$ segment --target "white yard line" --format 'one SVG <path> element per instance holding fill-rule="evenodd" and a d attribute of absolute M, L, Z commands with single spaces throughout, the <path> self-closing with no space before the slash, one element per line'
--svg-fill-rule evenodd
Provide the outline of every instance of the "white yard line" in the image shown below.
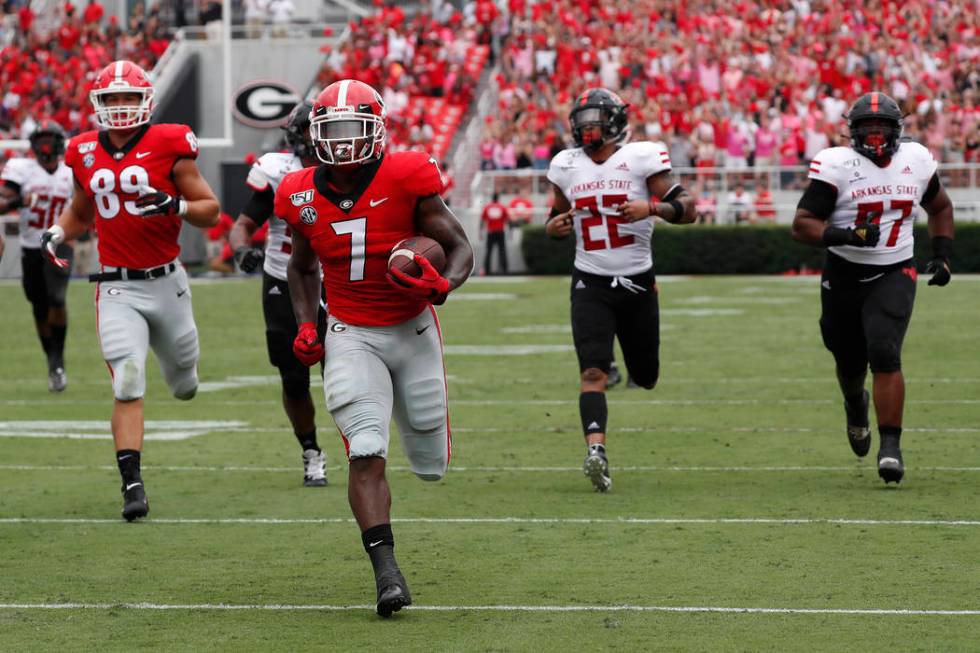
<path fill-rule="evenodd" d="M 980 526 L 980 520 L 959 519 L 953 520 L 898 520 L 823 518 L 637 518 L 631 517 L 613 518 L 505 517 L 419 517 L 415 518 L 392 518 L 392 523 L 409 524 L 495 524 L 499 525 L 520 524 L 574 525 L 591 524 L 646 525 L 826 525 L 873 526 Z M 354 518 L 267 518 L 253 517 L 249 518 L 150 518 L 140 523 L 172 525 L 196 525 L 203 524 L 226 525 L 243 525 L 260 524 L 277 525 L 354 523 Z M 108 525 L 123 524 L 122 519 L 82 518 L 9 517 L 0 519 L 0 525 L 35 524 L 103 524 Z"/>
<path fill-rule="evenodd" d="M 774 607 L 683 606 L 597 605 L 422 605 L 414 604 L 407 609 L 411 611 L 442 612 L 534 612 L 551 613 L 574 612 L 643 612 L 688 613 L 779 614 L 824 615 L 936 616 L 980 616 L 980 609 L 964 609 L 958 610 L 940 609 L 894 608 L 812 608 Z M 324 611 L 328 612 L 375 611 L 375 605 L 289 604 L 160 604 L 144 602 L 138 603 L 91 603 L 75 602 L 53 603 L 0 603 L 1 610 L 120 610 L 205 611 Z"/>
<path fill-rule="evenodd" d="M 621 473 L 672 472 L 715 473 L 728 472 L 751 473 L 796 472 L 821 473 L 834 472 L 847 473 L 872 471 L 856 462 L 854 466 L 808 466 L 798 465 L 776 466 L 641 466 L 610 466 L 611 470 Z M 261 473 L 297 473 L 298 466 L 287 467 L 265 466 L 151 465 L 142 466 L 143 471 L 190 472 L 221 473 L 228 472 Z M 451 465 L 448 473 L 576 473 L 581 472 L 581 466 L 467 466 Z M 2 464 L 0 471 L 117 471 L 116 465 L 48 465 Z M 980 466 L 930 466 L 920 467 L 908 466 L 907 472 L 958 472 L 965 473 L 980 472 Z M 411 472 L 410 466 L 390 465 L 385 468 L 392 472 Z M 325 467 L 329 471 L 345 471 L 347 466 L 333 465 Z"/>

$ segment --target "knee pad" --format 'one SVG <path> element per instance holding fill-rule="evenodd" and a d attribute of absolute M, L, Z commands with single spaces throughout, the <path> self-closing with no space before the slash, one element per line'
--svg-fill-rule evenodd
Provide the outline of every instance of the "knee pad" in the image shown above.
<path fill-rule="evenodd" d="M 659 361 L 656 361 L 649 369 L 638 371 L 634 374 L 630 374 L 634 383 L 643 388 L 649 390 L 655 387 L 659 378 Z"/>
<path fill-rule="evenodd" d="M 887 340 L 872 340 L 868 345 L 868 357 L 872 373 L 878 372 L 885 373 L 900 371 L 901 367 L 901 354 L 899 346 L 894 342 Z"/>
<path fill-rule="evenodd" d="M 428 431 L 442 427 L 447 418 L 447 412 L 445 386 L 442 380 L 437 378 L 430 378 L 421 380 L 407 385 L 405 389 L 405 412 L 409 423 L 413 430 L 422 431 Z"/>
<path fill-rule="evenodd" d="M 301 399 L 308 395 L 310 386 L 309 369 L 295 361 L 298 364 L 287 367 L 281 365 L 278 369 L 280 374 L 283 391 L 289 399 Z"/>
<path fill-rule="evenodd" d="M 332 382 L 327 384 L 325 389 L 326 405 L 337 425 L 347 441 L 348 459 L 353 459 L 376 456 L 387 459 L 388 435 L 387 429 L 389 416 L 382 414 L 386 411 L 382 406 L 369 397 L 359 393 L 349 375 L 334 375 Z"/>
<path fill-rule="evenodd" d="M 121 401 L 129 401 L 142 398 L 145 393 L 145 364 L 134 356 L 116 360 L 109 361 L 113 374 L 113 385 L 114 397 Z"/>
<path fill-rule="evenodd" d="M 176 399 L 186 401 L 195 397 L 198 387 L 198 379 L 196 367 L 179 369 L 170 384 L 170 388 L 173 395 Z"/>

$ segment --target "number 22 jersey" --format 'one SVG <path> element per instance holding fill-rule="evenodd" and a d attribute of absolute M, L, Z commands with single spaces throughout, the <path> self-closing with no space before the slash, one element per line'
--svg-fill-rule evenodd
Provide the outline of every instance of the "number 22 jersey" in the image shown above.
<path fill-rule="evenodd" d="M 668 149 L 661 143 L 643 141 L 624 144 L 603 163 L 596 163 L 580 148 L 567 149 L 554 156 L 546 177 L 558 187 L 572 205 L 576 240 L 575 268 L 586 273 L 605 276 L 626 276 L 644 272 L 652 268 L 651 239 L 655 223 L 651 218 L 630 223 L 616 216 L 616 207 L 625 202 L 637 199 L 649 200 L 647 177 L 671 169 Z"/>
<path fill-rule="evenodd" d="M 113 147 L 106 131 L 89 131 L 72 138 L 66 149 L 65 162 L 72 170 L 81 190 L 93 201 L 100 263 L 105 267 L 152 268 L 173 261 L 180 252 L 178 237 L 182 224 L 181 216 L 141 216 L 135 205 L 141 187 L 149 186 L 174 196 L 179 196 L 172 174 L 176 162 L 182 158 L 197 159 L 198 143 L 190 127 L 174 124 L 160 124 L 140 127 L 122 148 Z"/>
<path fill-rule="evenodd" d="M 329 300 L 329 312 L 343 322 L 359 326 L 388 326 L 401 323 L 418 315 L 427 305 L 426 301 L 414 298 L 390 284 L 386 278 L 390 250 L 401 240 L 417 235 L 415 209 L 419 199 L 442 193 L 445 181 L 436 161 L 423 151 L 387 152 L 381 160 L 363 169 L 360 186 L 350 193 L 337 192 L 329 183 L 330 166 L 323 165 L 290 173 L 280 183 L 275 196 L 274 213 L 287 222 L 292 230 L 306 238 L 322 264 L 324 286 Z"/>

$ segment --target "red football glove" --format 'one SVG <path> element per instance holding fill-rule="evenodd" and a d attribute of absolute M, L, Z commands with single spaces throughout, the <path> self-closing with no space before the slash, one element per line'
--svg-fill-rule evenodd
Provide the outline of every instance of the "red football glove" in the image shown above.
<path fill-rule="evenodd" d="M 414 258 L 415 263 L 419 265 L 422 271 L 422 277 L 416 278 L 408 275 L 396 268 L 390 269 L 387 276 L 388 282 L 414 297 L 424 300 L 440 303 L 439 298 L 443 299 L 450 289 L 450 282 L 440 274 L 424 256 L 416 254 Z"/>
<path fill-rule="evenodd" d="M 318 340 L 316 325 L 311 322 L 306 322 L 299 325 L 298 332 L 293 344 L 293 350 L 294 354 L 298 360 L 308 367 L 314 366 L 322 360 L 324 356 L 324 349 L 322 344 Z"/>

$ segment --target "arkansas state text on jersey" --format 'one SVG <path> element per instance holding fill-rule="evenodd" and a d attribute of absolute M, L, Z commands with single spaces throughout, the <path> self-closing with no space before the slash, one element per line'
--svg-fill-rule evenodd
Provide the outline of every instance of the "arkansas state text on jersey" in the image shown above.
<path fill-rule="evenodd" d="M 400 241 L 417 233 L 414 221 L 416 202 L 421 198 L 441 193 L 444 186 L 443 177 L 434 159 L 424 152 L 410 151 L 385 154 L 380 161 L 365 168 L 363 186 L 350 195 L 340 194 L 329 185 L 329 166 L 320 166 L 291 173 L 282 180 L 275 197 L 274 213 L 284 219 L 292 229 L 306 237 L 321 261 L 330 314 L 347 323 L 362 326 L 385 326 L 398 324 L 418 315 L 428 303 L 414 298 L 390 285 L 386 278 L 388 257 L 392 247 Z"/>
<path fill-rule="evenodd" d="M 575 268 L 587 273 L 609 276 L 633 275 L 648 270 L 653 266 L 650 242 L 654 227 L 654 220 L 642 220 L 631 224 L 615 216 L 615 208 L 622 203 L 636 199 L 649 199 L 646 178 L 670 169 L 669 152 L 662 143 L 634 142 L 622 146 L 603 163 L 596 163 L 580 148 L 566 149 L 553 158 L 547 176 L 562 192 L 574 208 L 574 227 L 576 234 Z"/>
<path fill-rule="evenodd" d="M 918 143 L 906 142 L 901 144 L 887 166 L 879 167 L 874 162 L 848 147 L 836 147 L 823 150 L 816 155 L 810 165 L 809 177 L 833 185 L 837 190 L 837 201 L 829 222 L 832 227 L 851 228 L 868 222 L 880 225 L 881 239 L 875 247 L 834 246 L 828 249 L 848 261 L 865 264 L 884 265 L 905 261 L 913 257 L 913 223 L 918 213 L 919 204 L 931 178 L 938 168 L 928 149 Z"/>
<path fill-rule="evenodd" d="M 303 167 L 299 157 L 292 153 L 268 153 L 261 156 L 251 167 L 245 183 L 253 190 L 259 192 L 271 190 L 275 192 L 286 175 Z M 274 215 L 269 217 L 269 228 L 265 248 L 264 271 L 277 279 L 286 280 L 287 276 L 286 268 L 291 250 L 291 233 L 289 227 L 281 218 Z"/>
<path fill-rule="evenodd" d="M 138 268 L 151 268 L 173 261 L 180 252 L 178 237 L 183 222 L 180 216 L 140 216 L 134 203 L 143 187 L 148 186 L 175 196 L 179 195 L 171 174 L 177 160 L 183 158 L 197 159 L 198 142 L 190 128 L 184 125 L 160 124 L 142 127 L 123 149 L 117 149 L 110 143 L 106 132 L 89 131 L 72 138 L 67 148 L 65 160 L 83 191 L 93 200 L 100 262 L 103 266 Z"/>
<path fill-rule="evenodd" d="M 20 239 L 22 248 L 39 249 L 41 234 L 54 223 L 73 193 L 73 185 L 71 171 L 64 163 L 60 163 L 54 173 L 50 173 L 41 166 L 36 159 L 22 158 L 15 158 L 8 161 L 4 167 L 0 180 L 16 184 L 25 203 L 20 212 Z M 35 195 L 34 206 L 26 205 L 31 195 Z"/>

